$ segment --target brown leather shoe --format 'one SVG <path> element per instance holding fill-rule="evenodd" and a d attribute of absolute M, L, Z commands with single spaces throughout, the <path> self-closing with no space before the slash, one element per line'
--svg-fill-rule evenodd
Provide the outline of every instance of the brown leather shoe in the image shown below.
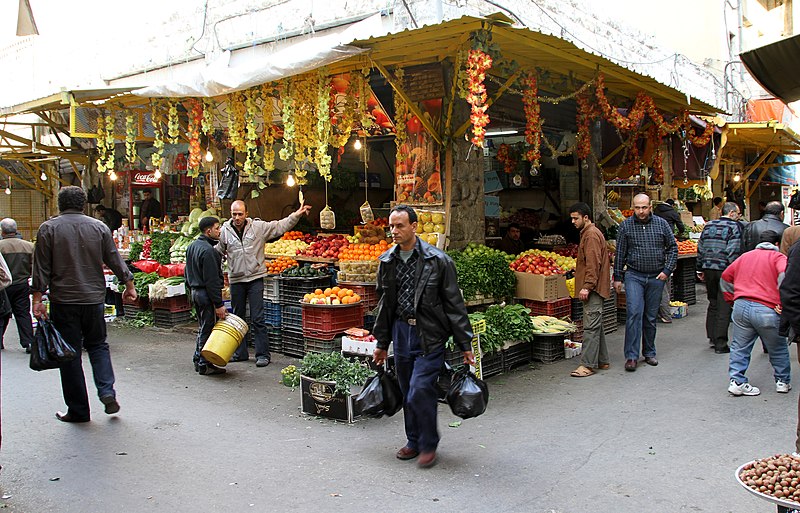
<path fill-rule="evenodd" d="M 396 457 L 401 460 L 410 460 L 415 458 L 419 455 L 418 451 L 408 447 L 409 446 L 405 446 L 397 451 Z"/>
<path fill-rule="evenodd" d="M 436 454 L 435 450 L 430 452 L 424 452 L 420 453 L 418 461 L 418 468 L 430 468 L 436 464 Z"/>
<path fill-rule="evenodd" d="M 637 361 L 632 359 L 628 359 L 630 360 L 626 360 L 626 362 L 624 366 L 625 370 L 631 372 L 635 371 L 637 367 Z"/>
<path fill-rule="evenodd" d="M 657 366 L 658 364 L 658 360 L 654 357 L 645 357 L 644 361 L 645 361 L 646 364 L 653 366 Z"/>
<path fill-rule="evenodd" d="M 604 364 L 599 364 L 597 368 L 601 370 L 606 370 L 610 368 L 610 364 L 608 363 L 602 363 Z"/>

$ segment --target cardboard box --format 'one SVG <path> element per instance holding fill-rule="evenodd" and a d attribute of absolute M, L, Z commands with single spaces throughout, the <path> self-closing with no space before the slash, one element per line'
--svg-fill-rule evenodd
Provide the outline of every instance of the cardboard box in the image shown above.
<path fill-rule="evenodd" d="M 683 318 L 688 316 L 688 306 L 670 306 L 672 319 L 678 319 Z"/>
<path fill-rule="evenodd" d="M 548 276 L 515 271 L 516 279 L 516 288 L 515 297 L 525 299 L 541 301 L 550 301 L 570 297 L 566 285 L 566 278 L 562 275 L 554 275 Z"/>
<path fill-rule="evenodd" d="M 681 211 L 679 212 L 681 221 L 685 226 L 690 228 L 694 226 L 694 221 L 692 213 L 688 211 Z"/>
<path fill-rule="evenodd" d="M 346 395 L 335 392 L 336 382 L 320 381 L 301 375 L 301 412 L 307 414 L 349 422 L 353 422 L 354 415 L 353 406 L 353 395 Z"/>

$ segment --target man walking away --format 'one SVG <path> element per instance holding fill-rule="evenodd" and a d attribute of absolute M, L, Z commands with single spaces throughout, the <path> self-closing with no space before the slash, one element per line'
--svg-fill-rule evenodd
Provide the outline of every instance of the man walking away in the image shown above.
<path fill-rule="evenodd" d="M 720 197 L 713 197 L 713 205 L 711 209 L 710 208 L 709 219 L 711 221 L 716 220 L 725 215 L 722 213 L 723 203 L 723 199 Z"/>
<path fill-rule="evenodd" d="M 665 202 L 657 204 L 653 210 L 653 214 L 662 218 L 669 224 L 670 229 L 674 234 L 677 230 L 677 235 L 681 235 L 685 230 L 685 226 L 681 219 L 679 214 L 674 206 L 675 201 L 671 198 L 668 198 Z"/>
<path fill-rule="evenodd" d="M 29 279 L 31 275 L 34 246 L 31 242 L 18 238 L 17 225 L 16 220 L 9 218 L 5 218 L 0 223 L 0 231 L 2 235 L 0 242 L 0 251 L 10 269 L 13 282 L 5 291 L 16 323 L 20 344 L 29 353 L 33 336 L 32 319 L 30 313 L 31 308 Z M 5 333 L 6 323 L 0 336 L 0 346 L 4 345 L 2 338 Z"/>
<path fill-rule="evenodd" d="M 760 236 L 762 232 L 769 230 L 776 232 L 779 243 L 785 230 L 789 226 L 782 222 L 784 214 L 784 207 L 779 201 L 773 201 L 766 204 L 761 219 L 751 222 L 745 227 L 743 236 L 744 246 L 743 251 L 752 251 L 760 242 Z"/>
<path fill-rule="evenodd" d="M 614 266 L 614 286 L 618 294 L 622 292 L 623 280 L 626 294 L 625 370 L 636 371 L 641 347 L 645 363 L 652 366 L 658 365 L 655 342 L 656 330 L 656 319 L 665 282 L 676 266 L 678 249 L 675 238 L 666 221 L 659 217 L 651 214 L 650 198 L 645 194 L 639 194 L 633 199 L 634 214 L 620 225 L 617 243 L 617 251 Z"/>
<path fill-rule="evenodd" d="M 255 341 L 256 359 L 256 367 L 266 367 L 271 361 L 267 331 L 263 313 L 263 296 L 264 278 L 266 274 L 264 246 L 267 241 L 279 237 L 295 226 L 303 214 L 307 215 L 312 206 L 305 205 L 282 220 L 269 222 L 248 217 L 245 202 L 238 200 L 231 203 L 231 219 L 222 225 L 220 236 L 216 249 L 228 258 L 231 299 L 234 314 L 242 319 L 246 319 L 246 308 L 249 303 L 251 327 Z M 249 357 L 246 338 L 237 349 L 230 362 L 246 361 Z"/>
<path fill-rule="evenodd" d="M 720 285 L 721 273 L 740 256 L 742 244 L 740 226 L 737 220 L 739 216 L 739 209 L 737 203 L 729 202 L 723 205 L 722 212 L 722 217 L 706 224 L 699 240 L 698 247 L 697 267 L 700 271 L 699 277 L 706 283 L 707 296 L 709 303 L 706 316 L 706 333 L 710 344 L 714 349 L 716 354 L 726 354 L 730 352 L 728 344 L 728 332 L 731 316 L 731 307 L 724 299 Z"/>
<path fill-rule="evenodd" d="M 451 335 L 455 343 L 463 352 L 465 364 L 475 364 L 471 345 L 472 333 L 462 295 L 458 287 L 454 263 L 444 252 L 420 240 L 416 235 L 417 215 L 412 207 L 397 204 L 390 213 L 389 224 L 393 240 L 397 246 L 380 256 L 377 289 L 379 300 L 373 333 L 378 341 L 372 359 L 379 365 L 385 364 L 389 343 L 394 341 L 394 355 L 397 374 L 404 399 L 403 411 L 407 444 L 396 453 L 397 459 L 410 460 L 419 456 L 418 464 L 419 468 L 428 468 L 436 464 L 436 452 L 440 438 L 437 428 L 437 379 L 444 365 L 445 344 Z"/>
<path fill-rule="evenodd" d="M 225 319 L 227 314 L 222 297 L 223 279 L 221 261 L 221 254 L 214 249 L 220 237 L 220 225 L 218 219 L 214 217 L 203 217 L 198 224 L 201 233 L 200 237 L 187 247 L 185 274 L 186 282 L 191 291 L 192 301 L 195 306 L 199 325 L 193 359 L 195 371 L 202 375 L 224 374 L 227 369 L 216 366 L 209 362 L 201 355 L 201 351 L 209 337 L 216 322 L 216 318 Z"/>
<path fill-rule="evenodd" d="M 770 229 L 760 233 L 760 241 L 755 250 L 744 253 L 723 272 L 720 284 L 726 301 L 733 304 L 733 337 L 730 348 L 729 381 L 728 392 L 735 396 L 747 395 L 752 396 L 759 395 L 761 390 L 749 384 L 745 373 L 748 369 L 755 340 L 760 337 L 768 349 L 770 362 L 773 368 L 777 393 L 787 393 L 791 388 L 791 373 L 787 338 L 779 334 L 781 307 L 779 288 L 784 278 L 787 260 L 778 250 L 779 235 Z"/>
<path fill-rule="evenodd" d="M 795 242 L 800 241 L 800 226 L 790 226 L 785 229 L 782 235 L 780 246 L 780 252 L 788 257 L 791 249 Z"/>
<path fill-rule="evenodd" d="M 594 369 L 608 369 L 610 365 L 603 326 L 603 301 L 610 296 L 610 261 L 605 238 L 598 228 L 590 221 L 591 210 L 587 204 L 581 202 L 573 205 L 570 209 L 570 216 L 573 224 L 580 232 L 580 241 L 576 262 L 575 284 L 579 299 L 583 302 L 583 347 L 580 366 L 570 374 L 574 377 L 586 377 L 594 374 Z"/>
<path fill-rule="evenodd" d="M 117 250 L 109 228 L 100 221 L 83 214 L 87 194 L 79 187 L 67 186 L 60 190 L 58 196 L 59 215 L 44 222 L 38 231 L 33 264 L 33 313 L 39 319 L 45 319 L 49 316 L 41 298 L 47 292 L 50 300 L 50 316 L 54 326 L 80 356 L 84 346 L 88 353 L 98 394 L 107 414 L 117 413 L 120 408 L 114 388 L 115 379 L 108 346 L 104 310 L 106 286 L 103 265 L 108 266 L 125 286 L 123 297 L 136 300 L 133 277 Z M 68 409 L 66 413 L 57 412 L 55 417 L 64 422 L 89 422 L 90 410 L 81 356 L 60 366 L 63 395 Z"/>

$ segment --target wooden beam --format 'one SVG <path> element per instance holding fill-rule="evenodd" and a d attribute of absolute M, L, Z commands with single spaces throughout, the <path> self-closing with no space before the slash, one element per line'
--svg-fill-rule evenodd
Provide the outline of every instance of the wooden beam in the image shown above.
<path fill-rule="evenodd" d="M 624 141 L 608 155 L 599 162 L 599 164 L 601 167 L 609 161 L 618 153 L 623 150 L 625 146 Z M 641 132 L 645 130 L 649 127 L 651 123 L 648 122 L 637 132 L 641 136 Z M 659 142 L 661 139 L 659 137 Z"/>
<path fill-rule="evenodd" d="M 29 171 L 31 175 L 34 179 L 38 186 L 37 188 L 47 195 L 52 197 L 52 190 L 49 190 L 46 184 L 41 179 L 39 176 L 40 175 L 35 168 L 39 166 L 32 165 L 32 164 L 25 160 L 18 161 Z"/>
<path fill-rule="evenodd" d="M 21 183 L 31 189 L 36 190 L 42 192 L 36 185 L 23 178 L 18 175 L 13 174 L 13 173 L 4 167 L 0 165 L 0 173 L 8 177 Z"/>
<path fill-rule="evenodd" d="M 506 92 L 522 73 L 522 68 L 509 77 L 498 90 L 492 98 L 488 99 L 486 105 L 488 109 L 495 102 Z M 467 130 L 472 122 L 468 120 L 461 125 L 456 131 L 453 136 L 454 139 L 462 136 Z"/>
<path fill-rule="evenodd" d="M 441 136 L 436 131 L 431 123 L 423 114 L 416 103 L 409 98 L 400 86 L 382 64 L 370 58 L 370 60 L 373 64 L 390 84 L 394 90 L 408 106 L 412 113 L 417 117 L 428 132 L 440 146 L 443 145 Z"/>
<path fill-rule="evenodd" d="M 742 187 L 752 173 L 773 153 L 774 147 L 767 148 L 767 150 L 742 176 L 740 181 L 734 186 L 733 190 L 735 191 Z"/>

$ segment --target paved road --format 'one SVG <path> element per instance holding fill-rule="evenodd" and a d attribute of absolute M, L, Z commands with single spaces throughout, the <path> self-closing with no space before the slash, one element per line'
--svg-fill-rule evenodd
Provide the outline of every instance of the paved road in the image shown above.
<path fill-rule="evenodd" d="M 465 510 L 503 512 L 775 512 L 775 508 L 740 489 L 732 476 L 736 466 L 751 459 L 794 450 L 797 392 L 775 394 L 768 359 L 757 349 L 749 374 L 753 383 L 762 388 L 762 396 L 733 398 L 727 394 L 727 357 L 709 351 L 703 331 L 704 300 L 684 319 L 660 326 L 657 342 L 660 365 L 626 373 L 622 366 L 622 328 L 611 336 L 612 369 L 584 380 L 568 377 L 576 361 L 530 366 L 489 380 L 492 401 L 486 414 L 452 429 L 446 425 L 455 419 L 443 406 L 440 410 L 440 463 L 428 471 L 394 458 L 394 450 L 403 445 L 402 416 L 345 424 L 305 417 L 299 413 L 299 393 L 279 385 L 280 369 L 295 360 L 277 355 L 268 369 L 257 369 L 253 362 L 231 364 L 226 376 L 200 377 L 191 367 L 192 336 L 186 333 L 112 328 L 111 339 L 121 413 L 109 418 L 95 397 L 93 422 L 82 425 L 61 424 L 52 414 L 63 407 L 57 371 L 35 373 L 27 368 L 27 359 L 10 330 L 2 356 L 3 441 L 0 507 L 19 513 L 162 512 L 262 511 L 401 512 L 449 512 Z"/>

